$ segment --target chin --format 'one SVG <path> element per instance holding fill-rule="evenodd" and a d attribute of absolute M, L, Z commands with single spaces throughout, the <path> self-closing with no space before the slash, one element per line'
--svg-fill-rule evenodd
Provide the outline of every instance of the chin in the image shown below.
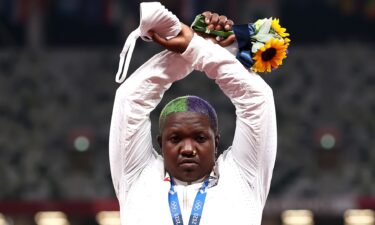
<path fill-rule="evenodd" d="M 182 181 L 190 183 L 190 182 L 194 182 L 200 179 L 198 178 L 193 178 L 187 177 L 189 178 L 183 178 Z"/>
<path fill-rule="evenodd" d="M 182 175 L 180 178 L 176 177 L 178 179 L 184 182 L 188 182 L 188 183 L 197 181 L 202 179 L 207 176 L 203 175 L 190 174 L 189 172 L 187 173 Z"/>

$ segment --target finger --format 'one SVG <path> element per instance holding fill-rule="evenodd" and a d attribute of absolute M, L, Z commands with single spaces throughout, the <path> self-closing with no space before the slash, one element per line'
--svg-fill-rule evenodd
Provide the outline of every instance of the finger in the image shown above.
<path fill-rule="evenodd" d="M 218 24 L 216 25 L 215 30 L 222 30 L 224 27 L 227 20 L 227 17 L 223 15 L 222 15 L 220 16 L 219 16 L 218 20 Z"/>
<path fill-rule="evenodd" d="M 224 28 L 226 30 L 232 30 L 232 28 L 234 24 L 235 23 L 231 20 L 227 20 L 225 23 Z"/>
<path fill-rule="evenodd" d="M 153 31 L 149 31 L 150 36 L 151 36 L 153 41 L 165 47 L 167 43 L 167 40 L 161 37 L 156 33 Z"/>
<path fill-rule="evenodd" d="M 209 21 L 210 23 L 212 13 L 210 11 L 206 11 L 201 14 L 205 17 L 205 23 L 208 24 L 209 24 Z"/>
<path fill-rule="evenodd" d="M 208 30 L 213 30 L 214 28 L 214 26 L 211 22 L 212 17 L 212 13 L 209 11 L 204 12 L 203 14 L 205 17 L 205 22 L 208 26 L 207 27 Z"/>
<path fill-rule="evenodd" d="M 223 15 L 222 15 L 218 17 L 220 18 L 219 19 L 218 24 L 222 26 L 224 26 L 227 20 L 227 17 Z"/>
<path fill-rule="evenodd" d="M 211 17 L 210 24 L 214 24 L 216 26 L 218 23 L 219 19 L 219 15 L 217 13 L 213 13 Z"/>
<path fill-rule="evenodd" d="M 235 35 L 233 34 L 231 35 L 225 39 L 219 42 L 219 46 L 220 45 L 223 47 L 225 47 L 233 43 L 235 39 Z"/>
<path fill-rule="evenodd" d="M 210 20 L 207 27 L 210 30 L 214 30 L 216 27 L 219 19 L 219 15 L 217 13 L 213 13 L 210 18 Z"/>

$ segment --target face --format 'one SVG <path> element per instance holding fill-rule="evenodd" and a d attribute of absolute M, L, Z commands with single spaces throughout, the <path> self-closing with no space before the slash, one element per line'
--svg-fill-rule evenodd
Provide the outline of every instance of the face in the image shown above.
<path fill-rule="evenodd" d="M 174 113 L 168 116 L 162 129 L 158 141 L 163 153 L 165 169 L 168 171 L 171 176 L 179 180 L 187 182 L 192 182 L 205 177 L 210 174 L 215 163 L 215 157 L 216 147 L 218 146 L 219 136 L 215 134 L 210 125 L 209 118 L 203 114 L 188 112 Z"/>

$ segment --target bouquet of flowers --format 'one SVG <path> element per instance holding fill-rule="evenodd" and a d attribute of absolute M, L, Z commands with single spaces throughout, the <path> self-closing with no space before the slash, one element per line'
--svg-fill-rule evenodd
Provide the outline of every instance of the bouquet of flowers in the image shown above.
<path fill-rule="evenodd" d="M 238 25 L 233 25 L 232 31 L 219 30 L 221 31 L 213 30 L 209 30 L 206 23 L 204 21 L 204 15 L 197 15 L 191 27 L 196 31 L 201 32 L 218 37 L 225 38 L 233 34 L 235 34 L 238 46 L 238 50 L 236 58 L 246 67 L 256 72 L 270 72 L 282 65 L 282 61 L 287 55 L 287 49 L 290 43 L 289 33 L 286 33 L 286 29 L 279 24 L 279 19 L 271 18 L 260 19 L 253 23 Z"/>

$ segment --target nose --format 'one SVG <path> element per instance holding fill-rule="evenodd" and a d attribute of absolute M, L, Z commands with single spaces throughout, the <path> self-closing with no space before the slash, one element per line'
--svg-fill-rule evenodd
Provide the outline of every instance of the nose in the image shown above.
<path fill-rule="evenodd" d="M 195 155 L 194 153 L 195 151 L 193 146 L 193 142 L 191 140 L 187 139 L 188 140 L 184 140 L 182 144 L 180 154 L 187 157 L 193 156 Z"/>

